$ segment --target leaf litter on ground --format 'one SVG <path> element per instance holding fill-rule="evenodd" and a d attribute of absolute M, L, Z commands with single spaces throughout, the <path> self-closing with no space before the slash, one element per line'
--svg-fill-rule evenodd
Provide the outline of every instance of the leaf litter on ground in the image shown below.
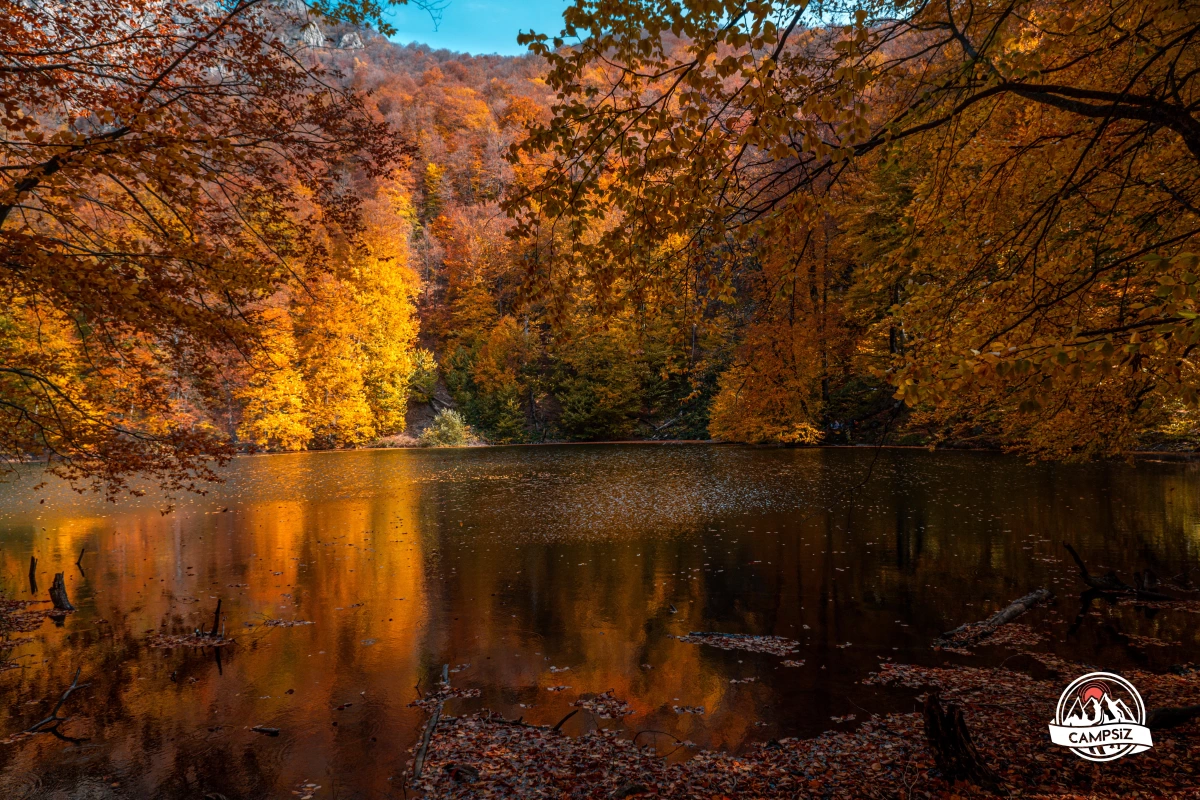
<path fill-rule="evenodd" d="M 431 798 L 604 798 L 650 796 L 683 800 L 780 800 L 798 798 L 978 798 L 995 796 L 969 784 L 948 784 L 937 771 L 925 738 L 921 713 L 872 714 L 851 731 L 825 733 L 811 740 L 787 738 L 752 744 L 739 754 L 701 750 L 685 761 L 670 761 L 652 746 L 615 730 L 600 729 L 575 738 L 555 730 L 483 712 L 461 717 L 443 717 L 429 747 L 423 776 L 411 786 Z M 1065 682 L 1090 669 L 1044 653 L 1027 653 L 1056 673 L 1044 680 L 1006 669 L 954 666 L 932 667 L 885 662 L 862 683 L 907 688 L 919 693 L 938 688 L 944 701 L 960 705 L 982 758 L 1000 774 L 1009 795 L 1033 798 L 1135 798 L 1200 797 L 1200 722 L 1195 720 L 1175 730 L 1156 732 L 1153 751 L 1103 765 L 1103 770 L 1048 742 L 1045 731 Z M 1200 682 L 1192 670 L 1162 675 L 1129 669 L 1124 675 L 1140 689 L 1148 707 L 1200 704 Z M 673 706 L 675 713 L 702 713 L 703 709 Z M 852 714 L 833 721 L 854 722 Z"/>

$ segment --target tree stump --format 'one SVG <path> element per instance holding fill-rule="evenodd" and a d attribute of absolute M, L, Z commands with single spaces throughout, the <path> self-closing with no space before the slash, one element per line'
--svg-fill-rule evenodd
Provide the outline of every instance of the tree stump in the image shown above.
<path fill-rule="evenodd" d="M 999 776 L 985 764 L 973 743 L 961 707 L 954 704 L 942 704 L 939 691 L 933 690 L 927 695 L 924 705 L 924 717 L 926 736 L 938 769 L 949 783 L 962 780 L 992 791 L 999 791 L 1002 785 Z"/>
<path fill-rule="evenodd" d="M 74 606 L 70 603 L 65 586 L 63 572 L 55 573 L 55 575 L 50 591 L 50 596 L 56 611 L 70 612 L 75 610 Z"/>

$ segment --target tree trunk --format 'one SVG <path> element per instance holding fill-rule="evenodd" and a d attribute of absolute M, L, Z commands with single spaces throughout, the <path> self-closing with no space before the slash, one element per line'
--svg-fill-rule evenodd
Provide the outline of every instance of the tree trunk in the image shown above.
<path fill-rule="evenodd" d="M 74 606 L 70 603 L 65 586 L 63 572 L 55 573 L 54 581 L 50 589 L 50 596 L 56 611 L 70 612 L 75 610 Z"/>
<path fill-rule="evenodd" d="M 934 755 L 936 764 L 944 779 L 948 782 L 963 780 L 989 790 L 996 791 L 1002 787 L 999 776 L 984 763 L 971 739 L 961 707 L 954 704 L 942 705 L 939 691 L 933 690 L 927 696 L 924 706 L 924 718 L 927 741 Z"/>

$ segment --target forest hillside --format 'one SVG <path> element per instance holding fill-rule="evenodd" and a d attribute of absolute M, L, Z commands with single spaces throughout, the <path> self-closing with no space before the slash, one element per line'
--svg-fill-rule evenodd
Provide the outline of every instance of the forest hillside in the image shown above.
<path fill-rule="evenodd" d="M 12 5 L 3 25 L 28 48 L 5 57 L 2 163 L 8 182 L 0 200 L 4 303 L 0 312 L 0 451 L 10 462 L 43 457 L 66 477 L 114 490 L 139 471 L 178 487 L 213 478 L 208 465 L 242 452 L 412 444 L 439 418 L 425 443 L 701 439 L 792 445 L 877 443 L 996 447 L 1050 459 L 1112 457 L 1143 448 L 1190 448 L 1197 438 L 1200 160 L 1195 9 L 1188 3 L 1068 2 L 1027 16 L 1006 4 L 888 9 L 769 4 L 749 15 L 736 4 L 688 4 L 684 16 L 652 3 L 571 6 L 560 37 L 526 34 L 527 57 L 471 56 L 390 42 L 379 4 L 288 1 L 186 4 L 179 13 L 153 0 L 104 0 L 75 15 L 55 5 Z"/>

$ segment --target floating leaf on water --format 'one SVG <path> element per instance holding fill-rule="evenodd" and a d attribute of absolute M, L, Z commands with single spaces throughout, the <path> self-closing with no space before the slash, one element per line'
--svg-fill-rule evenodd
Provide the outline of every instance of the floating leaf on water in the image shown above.
<path fill-rule="evenodd" d="M 799 650 L 800 646 L 799 642 L 776 636 L 763 636 L 709 632 L 692 632 L 685 636 L 674 637 L 683 643 L 705 644 L 725 650 L 737 650 L 783 656 L 789 655 Z"/>
<path fill-rule="evenodd" d="M 618 719 L 633 713 L 634 709 L 623 701 L 616 698 L 611 689 L 591 698 L 577 700 L 572 705 L 583 708 L 598 717 L 608 719 Z"/>
<path fill-rule="evenodd" d="M 156 633 L 147 640 L 148 647 L 163 649 L 171 649 L 181 647 L 199 648 L 208 647 L 222 647 L 232 644 L 233 640 L 201 633 L 181 634 L 172 634 Z"/>

